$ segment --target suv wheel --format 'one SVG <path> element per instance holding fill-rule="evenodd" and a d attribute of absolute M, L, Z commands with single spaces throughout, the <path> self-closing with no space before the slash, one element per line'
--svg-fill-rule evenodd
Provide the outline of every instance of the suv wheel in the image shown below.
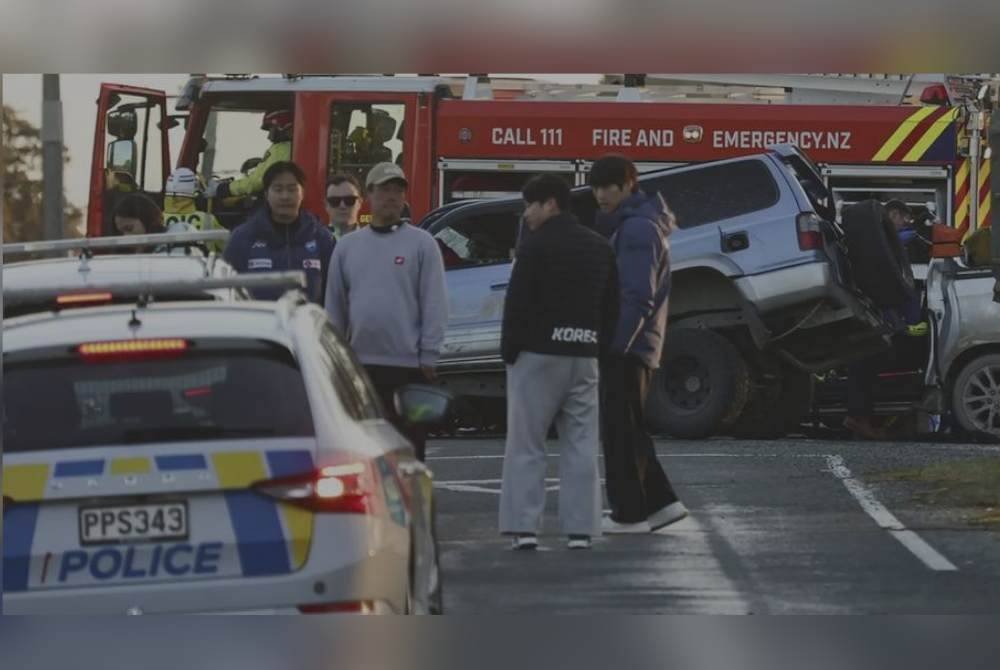
<path fill-rule="evenodd" d="M 692 328 L 674 328 L 667 331 L 662 365 L 653 378 L 646 408 L 647 419 L 652 429 L 680 438 L 702 438 L 724 431 L 739 417 L 747 401 L 749 390 L 749 375 L 746 363 L 740 353 L 726 338 L 712 331 Z"/>

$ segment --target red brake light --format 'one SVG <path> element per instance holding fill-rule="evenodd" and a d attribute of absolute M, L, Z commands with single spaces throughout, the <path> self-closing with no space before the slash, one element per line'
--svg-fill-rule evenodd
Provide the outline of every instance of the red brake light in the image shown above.
<path fill-rule="evenodd" d="M 354 601 L 352 602 L 328 603 L 304 605 L 299 605 L 298 610 L 304 614 L 343 613 L 370 614 L 374 613 L 374 603 L 370 601 Z"/>
<path fill-rule="evenodd" d="M 821 225 L 821 220 L 815 213 L 809 212 L 799 214 L 796 220 L 799 246 L 801 250 L 819 250 L 823 249 L 823 237 Z"/>
<path fill-rule="evenodd" d="M 59 295 L 56 299 L 56 304 L 63 307 L 69 306 L 99 304 L 105 304 L 111 302 L 112 296 L 111 292 L 100 292 L 96 293 L 80 293 Z"/>
<path fill-rule="evenodd" d="M 77 349 L 80 356 L 89 361 L 132 359 L 144 359 L 177 355 L 187 350 L 189 346 L 186 340 L 174 338 L 159 338 L 157 339 L 144 339 L 113 341 L 95 342 L 81 344 Z"/>
<path fill-rule="evenodd" d="M 252 487 L 260 493 L 316 512 L 366 514 L 371 513 L 375 483 L 374 470 L 362 462 L 352 462 L 327 466 L 304 474 L 258 482 Z"/>

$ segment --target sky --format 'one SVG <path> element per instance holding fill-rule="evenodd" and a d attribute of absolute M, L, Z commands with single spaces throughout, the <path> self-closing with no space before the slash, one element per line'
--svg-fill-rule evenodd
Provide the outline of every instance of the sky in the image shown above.
<path fill-rule="evenodd" d="M 96 117 L 96 102 L 101 82 L 107 82 L 132 85 L 164 90 L 169 96 L 178 94 L 188 78 L 188 74 L 63 74 L 60 78 L 64 133 L 64 140 L 70 160 L 64 172 L 64 185 L 69 202 L 81 208 L 86 208 L 92 148 Z M 41 124 L 42 78 L 40 74 L 21 74 L 17 75 L 3 75 L 3 103 L 13 108 L 21 117 L 37 126 Z M 596 83 L 601 75 L 577 75 L 516 75 L 537 77 L 565 83 Z M 175 160 L 179 149 L 183 131 L 176 128 L 171 134 L 171 160 Z M 249 132 L 260 133 L 255 128 Z"/>

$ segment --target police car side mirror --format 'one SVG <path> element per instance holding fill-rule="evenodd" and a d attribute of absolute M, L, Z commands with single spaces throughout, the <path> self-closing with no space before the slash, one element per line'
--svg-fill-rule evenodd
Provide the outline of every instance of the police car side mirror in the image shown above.
<path fill-rule="evenodd" d="M 450 413 L 453 397 L 449 392 L 439 387 L 420 384 L 409 384 L 398 389 L 394 395 L 394 403 L 397 414 L 408 423 L 416 425 L 429 425 L 438 424 L 444 421 Z"/>

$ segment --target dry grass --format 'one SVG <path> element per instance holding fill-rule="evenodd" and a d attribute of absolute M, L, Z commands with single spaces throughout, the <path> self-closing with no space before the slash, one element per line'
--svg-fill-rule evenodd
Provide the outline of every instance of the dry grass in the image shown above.
<path fill-rule="evenodd" d="M 977 514 L 971 519 L 971 523 L 987 525 L 1000 525 L 1000 459 L 993 458 L 937 464 L 927 467 L 884 473 L 876 478 L 885 481 L 907 481 L 921 484 L 921 490 L 916 496 L 919 501 L 933 505 L 976 510 Z"/>

